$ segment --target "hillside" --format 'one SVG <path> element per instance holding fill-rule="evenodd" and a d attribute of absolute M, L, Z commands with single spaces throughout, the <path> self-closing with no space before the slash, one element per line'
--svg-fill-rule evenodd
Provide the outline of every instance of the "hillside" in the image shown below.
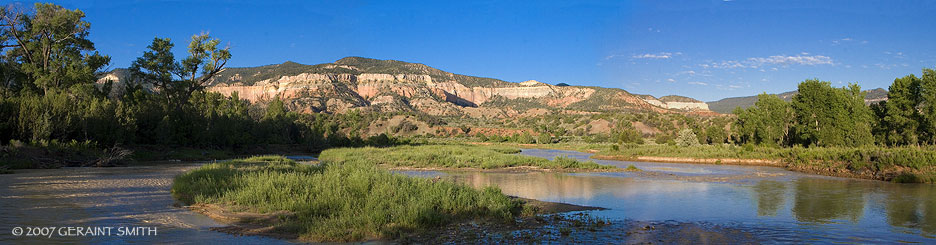
<path fill-rule="evenodd" d="M 710 110 L 716 112 L 725 114 L 730 113 L 737 107 L 746 108 L 754 105 L 757 101 L 757 97 L 755 94 L 754 96 L 736 97 L 727 98 L 716 101 L 706 102 Z M 887 98 L 887 90 L 880 88 L 870 90 L 866 90 L 867 94 L 865 97 L 866 104 L 874 103 L 886 100 Z M 793 96 L 798 92 L 795 91 L 791 91 L 777 94 L 780 98 L 786 101 L 792 101 Z"/>
<path fill-rule="evenodd" d="M 670 96 L 658 99 L 648 95 L 635 95 L 621 89 L 581 86 L 557 86 L 532 80 L 518 83 L 489 78 L 456 74 L 444 71 L 422 64 L 391 60 L 382 60 L 359 57 L 346 57 L 331 63 L 308 65 L 293 62 L 255 67 L 229 68 L 224 70 L 211 80 L 207 90 L 229 95 L 236 92 L 239 97 L 254 102 L 264 102 L 279 96 L 293 110 L 304 112 L 344 113 L 352 110 L 366 112 L 418 112 L 438 116 L 455 116 L 477 118 L 500 118 L 541 115 L 549 112 L 578 113 L 605 112 L 643 112 L 676 113 L 688 111 L 709 111 L 705 103 L 686 97 Z M 108 74 L 105 78 L 113 80 L 120 74 Z"/>

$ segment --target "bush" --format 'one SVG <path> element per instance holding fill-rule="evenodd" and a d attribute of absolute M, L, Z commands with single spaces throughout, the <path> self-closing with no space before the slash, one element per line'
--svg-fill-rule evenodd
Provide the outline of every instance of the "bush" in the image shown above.
<path fill-rule="evenodd" d="M 553 140 L 549 133 L 548 133 L 542 132 L 544 133 L 541 133 L 537 136 L 536 143 L 541 144 L 549 144 L 553 143 Z"/>
<path fill-rule="evenodd" d="M 676 145 L 683 147 L 692 146 L 696 146 L 700 145 L 699 141 L 696 135 L 693 131 L 692 129 L 687 128 L 680 131 L 675 141 L 676 141 Z"/>

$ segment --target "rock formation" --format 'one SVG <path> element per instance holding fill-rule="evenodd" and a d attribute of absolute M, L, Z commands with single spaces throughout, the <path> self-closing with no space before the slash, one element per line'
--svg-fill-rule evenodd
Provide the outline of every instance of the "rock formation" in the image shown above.
<path fill-rule="evenodd" d="M 621 89 L 575 86 L 555 86 L 532 80 L 519 83 L 515 83 L 494 79 L 460 75 L 442 71 L 425 65 L 391 60 L 380 60 L 357 57 L 347 57 L 333 63 L 314 65 L 304 65 L 292 62 L 258 67 L 225 69 L 211 81 L 208 90 L 228 95 L 235 93 L 241 98 L 254 102 L 264 102 L 279 96 L 291 109 L 303 112 L 317 112 L 342 113 L 354 110 L 384 112 L 401 111 L 417 111 L 432 115 L 479 117 L 497 118 L 546 113 L 553 110 L 567 112 L 632 111 L 678 112 L 678 110 L 708 110 L 704 102 L 666 101 L 647 96 L 639 97 Z M 115 74 L 109 74 L 101 79 L 125 80 Z"/>

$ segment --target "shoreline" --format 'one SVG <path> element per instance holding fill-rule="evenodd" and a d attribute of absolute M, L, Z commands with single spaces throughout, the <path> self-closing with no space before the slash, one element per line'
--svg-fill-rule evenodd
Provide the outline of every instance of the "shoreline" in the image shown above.
<path fill-rule="evenodd" d="M 214 204 L 196 203 L 183 208 L 210 218 L 226 226 L 212 227 L 211 230 L 238 236 L 261 236 L 297 242 L 321 242 L 316 240 L 303 239 L 297 232 L 293 232 L 277 227 L 279 221 L 295 217 L 296 214 L 286 211 L 279 211 L 267 213 L 258 213 L 246 211 L 236 211 L 241 208 Z M 524 207 L 531 207 L 537 211 L 532 215 L 520 215 L 515 218 L 523 222 L 509 223 L 479 219 L 472 219 L 455 222 L 429 230 L 417 232 L 391 240 L 374 239 L 352 242 L 393 242 L 399 240 L 431 240 L 432 234 L 448 231 L 453 228 L 477 223 L 492 229 L 530 229 L 529 225 L 530 221 L 543 220 L 541 215 L 549 215 L 582 211 L 607 210 L 605 208 L 544 201 L 513 196 L 508 196 L 513 200 L 523 202 Z M 537 226 L 543 226 L 548 225 L 544 223 Z"/>
<path fill-rule="evenodd" d="M 892 166 L 886 169 L 876 170 L 865 167 L 854 169 L 846 162 L 828 162 L 814 161 L 814 164 L 797 164 L 789 163 L 781 159 L 772 160 L 768 159 L 722 158 L 667 157 L 663 156 L 630 156 L 601 154 L 601 150 L 593 149 L 579 149 L 567 147 L 552 147 L 548 145 L 508 144 L 502 144 L 508 146 L 512 146 L 524 149 L 545 149 L 573 151 L 592 154 L 588 158 L 603 160 L 628 161 L 635 161 L 669 163 L 750 166 L 762 166 L 783 168 L 788 171 L 825 176 L 870 180 L 903 183 L 916 183 L 931 184 L 935 183 L 932 176 L 936 173 L 936 166 L 926 170 L 921 170 L 898 166 Z M 466 142 L 470 144 L 476 144 L 480 142 Z"/>
<path fill-rule="evenodd" d="M 563 173 L 586 172 L 621 172 L 628 171 L 623 168 L 601 169 L 582 169 L 578 168 L 566 169 L 559 169 L 545 168 L 534 166 L 519 166 L 500 168 L 482 169 L 484 168 L 461 168 L 439 167 L 423 167 L 389 166 L 384 164 L 376 166 L 392 171 L 463 171 L 486 172 L 515 173 L 540 172 L 554 172 Z"/>
<path fill-rule="evenodd" d="M 590 158 L 602 160 L 631 161 L 657 162 L 670 163 L 679 163 L 702 164 L 718 165 L 725 164 L 729 165 L 750 166 L 786 167 L 786 164 L 779 160 L 757 159 L 729 158 L 701 158 L 679 157 L 646 156 L 631 157 L 611 155 L 599 155 L 598 153 L 594 153 Z"/>
<path fill-rule="evenodd" d="M 631 157 L 608 155 L 600 155 L 596 153 L 589 158 L 604 160 L 629 161 L 639 161 L 669 163 L 702 164 L 715 165 L 754 166 L 765 166 L 782 168 L 789 171 L 825 176 L 893 182 L 902 176 L 910 175 L 917 176 L 925 175 L 925 172 L 904 167 L 893 167 L 886 169 L 875 171 L 867 168 L 857 169 L 853 169 L 849 168 L 847 163 L 832 163 L 832 166 L 818 164 L 812 165 L 801 165 L 786 163 L 781 160 L 751 159 L 729 158 L 700 158 L 645 156 Z M 930 184 L 933 182 L 921 182 Z"/>

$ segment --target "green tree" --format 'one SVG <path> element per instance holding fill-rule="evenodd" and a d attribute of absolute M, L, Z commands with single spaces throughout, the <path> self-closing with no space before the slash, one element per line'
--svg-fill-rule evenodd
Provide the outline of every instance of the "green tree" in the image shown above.
<path fill-rule="evenodd" d="M 856 83 L 844 88 L 832 88 L 831 83 L 814 80 L 807 80 L 799 84 L 798 94 L 794 96 L 792 104 L 796 120 L 795 126 L 798 143 L 805 145 L 828 146 L 853 146 L 864 145 L 873 143 L 873 138 L 871 134 L 871 111 L 864 103 L 864 93 Z"/>
<path fill-rule="evenodd" d="M 549 133 L 545 132 L 541 132 L 536 138 L 536 142 L 539 144 L 549 144 L 553 143 L 552 138 L 552 137 Z"/>
<path fill-rule="evenodd" d="M 696 135 L 693 131 L 693 130 L 689 128 L 685 128 L 685 129 L 680 130 L 675 140 L 677 145 L 682 147 L 691 146 L 695 146 L 700 145 L 700 144 Z"/>
<path fill-rule="evenodd" d="M 83 20 L 85 14 L 79 10 L 69 10 L 54 4 L 35 3 L 34 8 L 34 14 L 30 15 L 23 11 L 18 11 L 11 7 L 0 9 L 0 43 L 8 60 L 13 60 L 18 65 L 7 67 L 17 69 L 31 80 L 32 87 L 38 88 L 43 94 L 54 88 L 64 89 L 79 83 L 94 83 L 98 71 L 110 62 L 110 57 L 101 55 L 95 50 L 93 42 L 87 39 L 91 24 Z M 12 73 L 8 69 L 5 73 Z"/>
<path fill-rule="evenodd" d="M 189 56 L 180 62 L 180 75 L 184 78 L 185 94 L 189 95 L 195 92 L 203 89 L 207 86 L 210 79 L 222 71 L 227 62 L 232 57 L 228 47 L 223 48 L 219 48 L 220 40 L 213 38 L 206 33 L 202 33 L 193 36 L 188 48 Z"/>
<path fill-rule="evenodd" d="M 740 137 L 740 143 L 749 143 L 775 145 L 779 146 L 787 144 L 793 120 L 793 110 L 789 102 L 784 101 L 777 96 L 764 93 L 759 95 L 755 105 L 745 110 L 738 108 L 734 112 L 739 116 L 735 122 L 735 126 L 737 133 Z"/>
<path fill-rule="evenodd" d="M 926 141 L 930 144 L 936 144 L 936 70 L 930 69 L 923 69 L 923 74 L 920 80 L 921 86 L 920 84 L 921 102 L 920 109 L 922 113 L 923 120 L 920 126 L 920 131 Z"/>
<path fill-rule="evenodd" d="M 170 93 L 170 87 L 174 80 L 173 75 L 182 76 L 178 73 L 181 67 L 175 61 L 174 55 L 171 51 L 174 45 L 169 38 L 157 38 L 153 39 L 152 43 L 147 48 L 150 50 L 144 52 L 142 57 L 138 57 L 130 66 L 130 81 L 126 86 L 140 86 L 147 84 L 153 87 L 156 91 L 160 93 L 165 100 L 165 105 L 168 106 L 171 102 L 172 93 Z M 129 91 L 134 89 L 128 88 Z"/>
<path fill-rule="evenodd" d="M 633 126 L 630 121 L 621 121 L 615 129 L 618 131 L 614 133 L 614 139 L 618 144 L 629 143 L 642 143 L 643 141 L 641 136 Z"/>
<path fill-rule="evenodd" d="M 712 124 L 705 130 L 708 144 L 718 144 L 725 143 L 728 137 L 728 135 L 725 129 L 717 124 Z"/>
<path fill-rule="evenodd" d="M 921 102 L 920 87 L 921 80 L 912 74 L 895 80 L 888 90 L 888 100 L 883 105 L 883 117 L 881 121 L 881 126 L 883 130 L 884 139 L 884 143 L 888 145 L 901 145 L 916 144 L 919 139 L 918 135 L 921 118 L 922 116 L 917 109 Z"/>

